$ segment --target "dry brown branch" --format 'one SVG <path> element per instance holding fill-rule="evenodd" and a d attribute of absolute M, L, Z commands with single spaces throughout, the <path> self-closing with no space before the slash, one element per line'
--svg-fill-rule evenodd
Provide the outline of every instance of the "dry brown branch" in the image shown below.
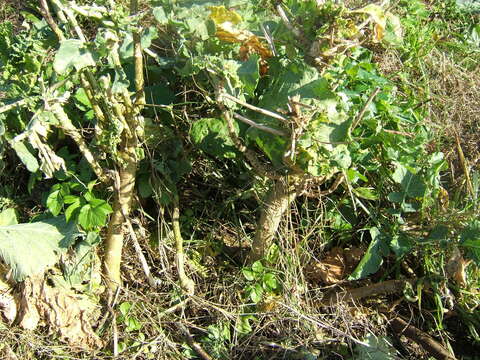
<path fill-rule="evenodd" d="M 399 335 L 403 335 L 409 338 L 414 341 L 421 346 L 432 356 L 436 359 L 441 360 L 456 360 L 455 356 L 451 354 L 451 353 L 435 340 L 430 336 L 412 325 L 409 324 L 402 319 L 397 317 L 392 320 L 390 324 L 394 331 Z"/>
<path fill-rule="evenodd" d="M 175 325 L 182 333 L 185 337 L 190 347 L 195 350 L 200 357 L 204 360 L 213 360 L 213 358 L 196 342 L 195 341 L 193 337 L 190 333 L 186 326 L 181 323 L 177 322 L 176 321 Z"/>
<path fill-rule="evenodd" d="M 250 150 L 245 146 L 237 135 L 235 129 L 230 112 L 226 109 L 223 103 L 219 99 L 218 104 L 220 109 L 222 113 L 222 117 L 226 120 L 230 138 L 231 138 L 236 148 L 246 157 L 250 164 L 253 168 L 259 175 L 264 176 L 270 179 L 275 180 L 279 179 L 283 176 L 277 173 L 272 169 L 268 168 L 268 166 L 260 161 L 257 154 Z"/>
<path fill-rule="evenodd" d="M 343 291 L 331 293 L 332 294 L 326 296 L 322 301 L 323 304 L 328 306 L 331 305 L 335 305 L 341 302 L 351 302 L 359 300 L 363 298 L 375 296 L 392 294 L 400 292 L 404 290 L 408 283 L 413 284 L 415 280 L 390 280 L 370 285 L 358 288 L 345 290 Z"/>

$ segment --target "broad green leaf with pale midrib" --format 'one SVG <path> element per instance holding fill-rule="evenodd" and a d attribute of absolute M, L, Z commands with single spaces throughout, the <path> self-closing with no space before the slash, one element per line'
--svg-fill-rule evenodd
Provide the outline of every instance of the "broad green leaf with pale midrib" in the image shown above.
<path fill-rule="evenodd" d="M 65 253 L 68 248 L 72 245 L 78 233 L 75 223 L 66 223 L 64 217 L 56 217 L 47 220 L 31 223 L 27 223 L 4 226 L 0 226 L 0 256 L 3 261 L 10 266 L 13 272 L 13 277 L 16 281 L 20 281 L 31 275 L 42 273 L 47 267 L 52 266 L 57 262 L 61 254 Z"/>
<path fill-rule="evenodd" d="M 76 39 L 69 39 L 61 42 L 60 48 L 58 50 L 53 63 L 54 70 L 59 74 L 63 74 L 67 72 L 72 66 L 78 71 L 88 66 L 95 66 L 95 61 L 93 57 L 91 52 L 87 49 L 84 42 L 80 40 Z"/>
<path fill-rule="evenodd" d="M 372 240 L 366 252 L 354 271 L 348 278 L 350 280 L 358 280 L 366 277 L 378 271 L 383 262 L 383 257 L 389 253 L 388 245 L 385 240 L 385 235 L 380 232 L 376 227 L 370 228 L 370 233 Z"/>

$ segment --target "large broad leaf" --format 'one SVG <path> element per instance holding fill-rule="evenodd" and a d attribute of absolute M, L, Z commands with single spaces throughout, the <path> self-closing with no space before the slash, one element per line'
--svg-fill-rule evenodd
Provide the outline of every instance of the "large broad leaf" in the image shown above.
<path fill-rule="evenodd" d="M 4 226 L 0 226 L 0 256 L 3 261 L 10 266 L 13 272 L 13 276 L 16 281 L 20 281 L 31 275 L 42 273 L 46 268 L 55 264 L 58 260 L 61 254 L 65 253 L 68 247 L 70 247 L 78 234 L 75 223 L 66 223 L 64 217 L 56 217 L 50 219 L 33 223 L 27 223 Z"/>
<path fill-rule="evenodd" d="M 397 353 L 391 342 L 389 338 L 385 337 L 377 337 L 370 333 L 363 341 L 365 343 L 369 345 L 367 346 L 359 344 L 355 348 L 355 359 L 360 360 L 392 360 L 398 358 Z"/>
<path fill-rule="evenodd" d="M 252 97 L 254 96 L 254 92 L 257 86 L 260 77 L 259 70 L 259 61 L 260 57 L 254 53 L 247 61 L 243 62 L 239 69 L 238 69 L 237 73 L 244 86 L 245 90 L 248 95 Z"/>
<path fill-rule="evenodd" d="M 398 164 L 396 169 L 392 176 L 393 180 L 399 184 L 400 184 L 404 192 L 408 197 L 415 198 L 420 198 L 424 196 L 426 189 L 426 185 L 421 176 L 414 174 L 408 170 L 404 165 Z"/>
<path fill-rule="evenodd" d="M 383 256 L 386 256 L 389 252 L 389 248 L 384 236 L 376 227 L 370 228 L 370 233 L 372 240 L 364 256 L 354 271 L 349 277 L 349 280 L 356 280 L 364 278 L 378 271 L 383 262 Z"/>
<path fill-rule="evenodd" d="M 272 111 L 278 111 L 278 109 L 286 109 L 290 98 L 298 96 L 301 103 L 308 105 L 300 108 L 305 119 L 311 119 L 304 133 L 296 145 L 294 161 L 300 168 L 314 176 L 325 175 L 329 176 L 340 168 L 349 168 L 351 161 L 350 156 L 344 142 L 348 139 L 351 120 L 344 114 L 337 111 L 338 101 L 334 93 L 330 90 L 328 81 L 320 76 L 316 69 L 303 63 L 276 63 L 272 61 L 269 73 L 272 80 L 259 102 L 259 107 Z M 276 167 L 283 164 L 285 151 L 287 150 L 289 139 L 276 136 L 251 128 L 246 135 L 266 154 Z M 249 117 L 253 117 L 257 122 L 273 128 L 281 128 L 281 124 L 271 118 L 253 112 Z"/>
<path fill-rule="evenodd" d="M 36 172 L 39 168 L 40 167 L 38 162 L 36 158 L 33 154 L 29 147 L 26 146 L 25 143 L 18 141 L 12 141 L 12 143 L 11 144 L 17 155 L 30 172 Z"/>
<path fill-rule="evenodd" d="M 119 50 L 120 56 L 123 59 L 131 59 L 134 55 L 134 47 L 133 38 L 131 34 L 126 34 L 123 42 Z M 144 30 L 141 36 L 141 45 L 142 49 L 146 49 L 151 45 L 152 41 L 158 37 L 158 30 L 154 27 L 149 27 Z"/>
<path fill-rule="evenodd" d="M 57 52 L 53 64 L 54 70 L 59 74 L 63 74 L 67 72 L 72 66 L 78 71 L 85 67 L 90 66 L 95 66 L 95 61 L 93 57 L 91 52 L 87 49 L 84 42 L 80 40 L 76 39 L 69 39 L 61 42 L 60 48 Z"/>
<path fill-rule="evenodd" d="M 460 242 L 461 246 L 465 248 L 469 257 L 480 267 L 480 221 L 476 220 L 468 225 L 462 232 L 460 236 Z"/>
<path fill-rule="evenodd" d="M 190 133 L 192 140 L 201 150 L 210 155 L 228 158 L 234 158 L 236 155 L 236 149 L 229 135 L 227 125 L 221 119 L 211 118 L 205 118 L 197 121 L 193 124 Z"/>
<path fill-rule="evenodd" d="M 9 208 L 0 212 L 0 226 L 4 226 L 17 224 L 18 223 L 17 219 L 17 215 L 15 209 L 13 208 Z"/>

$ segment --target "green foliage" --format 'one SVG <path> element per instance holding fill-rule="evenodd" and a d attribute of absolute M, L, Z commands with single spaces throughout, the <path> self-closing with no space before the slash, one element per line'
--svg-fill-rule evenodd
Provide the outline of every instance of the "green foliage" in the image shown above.
<path fill-rule="evenodd" d="M 280 290 L 281 286 L 275 273 L 262 265 L 262 261 L 256 261 L 251 266 L 242 269 L 242 274 L 249 283 L 245 289 L 245 296 L 255 304 L 256 304 L 263 300 L 264 294 L 276 294 Z"/>
<path fill-rule="evenodd" d="M 96 198 L 92 191 L 97 181 L 92 181 L 86 186 L 77 182 L 68 182 L 55 184 L 52 188 L 46 200 L 46 205 L 52 214 L 57 216 L 64 210 L 66 220 L 78 223 L 84 230 L 88 231 L 100 228 L 106 224 L 107 217 L 112 211 L 111 206 L 104 200 Z"/>
<path fill-rule="evenodd" d="M 63 217 L 57 217 L 46 220 L 30 223 L 8 225 L 0 226 L 0 257 L 13 270 L 13 277 L 16 281 L 20 281 L 29 276 L 40 274 L 48 267 L 55 265 L 61 255 L 66 253 L 67 249 L 72 245 L 78 235 L 77 227 L 72 223 L 67 223 Z"/>
<path fill-rule="evenodd" d="M 377 337 L 373 334 L 369 334 L 363 341 L 365 343 L 369 346 L 363 345 L 356 345 L 355 350 L 355 358 L 361 360 L 392 360 L 397 358 L 397 352 L 393 346 L 390 339 L 386 337 Z"/>
<path fill-rule="evenodd" d="M 480 266 L 480 221 L 474 220 L 464 228 L 460 235 L 460 244 L 466 251 L 469 257 L 475 262 L 477 266 Z"/>
<path fill-rule="evenodd" d="M 74 39 L 69 39 L 61 42 L 60 47 L 57 52 L 53 63 L 53 67 L 56 72 L 61 75 L 64 74 L 73 67 L 77 72 L 84 68 L 88 66 L 95 66 L 96 63 L 92 55 L 88 50 L 84 42 L 80 40 Z"/>
<path fill-rule="evenodd" d="M 349 278 L 351 280 L 356 280 L 364 278 L 374 273 L 379 269 L 383 262 L 383 257 L 388 255 L 389 251 L 388 244 L 385 239 L 383 234 L 376 228 L 370 228 L 370 234 L 372 239 L 370 244 L 364 256 L 354 271 Z"/>
<path fill-rule="evenodd" d="M 190 133 L 192 140 L 201 150 L 210 155 L 221 157 L 230 158 L 236 157 L 238 152 L 235 147 L 229 135 L 227 126 L 223 120 L 214 118 L 204 118 L 193 123 Z"/>

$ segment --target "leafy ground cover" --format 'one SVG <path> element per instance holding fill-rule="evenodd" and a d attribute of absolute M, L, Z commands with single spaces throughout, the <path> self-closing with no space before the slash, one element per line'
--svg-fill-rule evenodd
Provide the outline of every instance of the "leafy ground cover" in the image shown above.
<path fill-rule="evenodd" d="M 1 349 L 5 358 L 272 359 L 475 359 L 480 350 L 480 246 L 478 149 L 480 36 L 479 11 L 476 1 L 394 1 L 380 4 L 362 1 L 159 1 L 42 1 L 34 3 L 5 2 L 0 27 L 0 177 L 1 332 L 4 339 Z"/>

